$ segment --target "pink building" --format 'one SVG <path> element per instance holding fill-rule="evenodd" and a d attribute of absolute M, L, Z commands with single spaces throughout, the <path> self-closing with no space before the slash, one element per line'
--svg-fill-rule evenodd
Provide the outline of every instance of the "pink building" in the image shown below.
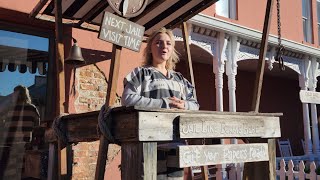
<path fill-rule="evenodd" d="M 241 112 L 251 111 L 252 96 L 257 65 L 267 0 L 252 1 L 246 0 L 219 0 L 202 11 L 187 21 L 189 29 L 189 38 L 197 96 L 201 110 Z M 277 6 L 276 0 L 273 5 L 269 42 L 266 58 L 266 67 L 261 99 L 260 112 L 282 112 L 281 123 L 282 139 L 290 139 L 294 155 L 305 155 L 312 158 L 319 158 L 320 154 L 318 126 L 318 113 L 316 104 L 301 103 L 299 96 L 300 90 L 317 91 L 318 78 L 320 74 L 319 65 L 320 52 L 318 48 L 320 44 L 320 6 L 320 0 L 281 0 L 280 4 L 281 28 L 282 43 L 285 48 L 284 58 L 285 71 L 281 71 L 275 59 L 278 41 Z M 40 111 L 43 126 L 51 122 L 57 113 L 56 98 L 58 91 L 55 85 L 55 44 L 54 1 L 50 0 L 40 1 L 32 0 L 0 1 L 0 96 L 7 96 L 12 92 L 12 88 L 18 84 L 22 84 L 28 87 L 34 85 L 36 76 L 42 76 L 47 79 L 46 90 L 40 91 L 46 100 L 39 100 L 37 106 Z M 105 102 L 112 48 L 112 44 L 98 39 L 97 25 L 101 22 L 103 9 L 110 10 L 107 3 L 96 0 L 77 1 L 73 0 L 62 0 L 62 12 L 64 19 L 63 33 L 64 39 L 64 56 L 67 57 L 72 43 L 72 37 L 78 40 L 77 44 L 81 47 L 86 64 L 75 68 L 70 65 L 65 65 L 65 93 L 64 112 L 69 113 L 80 113 L 99 110 Z M 73 154 L 72 175 L 74 179 L 93 179 L 95 170 L 98 147 L 99 141 L 93 142 L 84 142 L 72 145 Z M 122 81 L 125 75 L 142 62 L 143 52 L 136 52 L 123 48 L 121 56 L 121 63 L 117 89 L 117 104 L 123 90 Z M 120 162 L 119 147 L 114 145 L 107 164 L 107 176 L 112 179 L 116 179 L 120 177 L 118 166 Z M 174 31 L 177 43 L 176 48 L 181 55 L 181 61 L 176 69 L 186 75 L 187 71 L 185 64 L 186 58 L 182 37 L 181 29 L 177 28 Z M 158 22 L 160 26 L 162 21 L 156 22 L 146 18 L 142 18 L 136 21 L 147 28 L 146 34 L 150 34 L 153 29 L 146 27 L 155 27 Z M 162 8 L 149 12 L 155 17 L 164 15 L 169 8 Z M 193 2 L 185 1 L 169 1 L 177 6 L 185 6 Z M 147 8 L 155 4 L 156 0 L 149 0 Z M 302 138 L 306 142 L 304 149 L 301 143 Z M 40 11 L 34 11 L 41 5 Z M 98 11 L 89 13 L 94 8 Z M 235 144 L 235 139 L 230 141 Z M 146 44 L 142 44 L 142 50 Z"/>

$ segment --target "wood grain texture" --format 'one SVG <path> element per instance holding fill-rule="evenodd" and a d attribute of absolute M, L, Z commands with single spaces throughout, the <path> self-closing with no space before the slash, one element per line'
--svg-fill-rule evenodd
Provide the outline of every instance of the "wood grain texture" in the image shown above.
<path fill-rule="evenodd" d="M 180 115 L 180 121 L 179 126 L 180 138 L 198 138 L 221 137 L 225 138 L 230 137 L 260 137 L 264 138 L 275 137 L 280 137 L 281 133 L 279 119 L 278 117 L 251 116 L 237 115 L 220 115 L 208 114 L 206 115 Z"/>
<path fill-rule="evenodd" d="M 124 180 L 156 180 L 157 176 L 156 174 L 157 170 L 156 168 L 157 160 L 157 143 L 151 143 L 147 142 L 143 143 L 137 143 L 127 142 L 122 144 L 121 149 L 122 147 L 121 154 L 121 179 Z"/>
<path fill-rule="evenodd" d="M 268 150 L 268 143 L 253 143 L 251 144 L 238 144 L 216 145 L 196 145 L 180 146 L 178 147 L 179 157 L 179 166 L 182 167 L 210 165 L 230 163 L 251 162 L 266 161 L 270 160 L 269 159 Z"/>

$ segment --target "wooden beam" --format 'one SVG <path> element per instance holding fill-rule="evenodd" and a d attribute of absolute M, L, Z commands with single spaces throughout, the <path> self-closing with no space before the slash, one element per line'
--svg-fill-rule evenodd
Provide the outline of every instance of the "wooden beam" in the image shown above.
<path fill-rule="evenodd" d="M 264 72 L 265 66 L 265 59 L 268 43 L 269 32 L 271 21 L 273 2 L 273 0 L 268 0 L 267 2 L 265 15 L 263 31 L 261 45 L 259 55 L 259 59 L 255 82 L 253 97 L 252 102 L 252 111 L 258 113 L 259 109 L 263 79 Z M 265 162 L 259 162 L 254 164 L 252 163 L 245 163 L 244 167 L 243 178 L 245 180 L 249 180 L 258 178 L 262 180 L 264 179 L 275 180 L 275 164 L 271 164 L 275 162 L 275 153 L 270 153 L 271 151 L 275 151 L 274 145 L 275 139 L 272 140 L 268 140 L 269 152 L 271 161 L 269 161 L 269 164 Z M 254 140 L 249 140 L 249 142 L 262 142 L 262 139 L 256 139 Z M 267 173 L 267 172 L 269 172 L 269 177 Z"/>
<path fill-rule="evenodd" d="M 110 67 L 109 78 L 109 82 L 107 92 L 106 101 L 105 106 L 107 107 L 111 106 L 115 103 L 117 86 L 117 81 L 119 76 L 120 62 L 120 58 L 122 47 L 114 44 L 113 46 L 111 63 Z M 103 180 L 104 178 L 105 168 L 106 164 L 107 156 L 109 141 L 102 135 L 101 137 L 100 135 L 100 140 L 98 156 L 95 175 L 95 180 Z M 107 126 L 110 127 L 110 124 Z"/>
<path fill-rule="evenodd" d="M 252 103 L 252 107 L 251 109 L 255 112 L 259 112 L 259 108 L 261 95 L 261 91 L 263 82 L 263 78 L 265 65 L 265 59 L 267 50 L 269 33 L 270 26 L 271 22 L 272 10 L 273 0 L 268 0 L 267 3 L 266 12 L 264 22 L 263 32 L 262 37 L 260 50 L 259 54 L 259 58 L 257 70 L 256 75 L 254 90 Z"/>
<path fill-rule="evenodd" d="M 157 178 L 157 142 L 126 142 L 121 144 L 121 179 L 124 180 L 156 180 Z"/>
<path fill-rule="evenodd" d="M 40 11 L 48 1 L 49 0 L 39 0 L 41 1 L 37 3 L 37 4 L 30 13 L 29 16 L 30 18 L 34 18 Z"/>
<path fill-rule="evenodd" d="M 56 32 L 55 30 L 56 40 L 56 62 L 55 66 L 56 70 L 56 90 L 57 94 L 56 99 L 56 116 L 58 116 L 63 113 L 65 112 L 65 84 L 64 63 L 64 51 L 63 34 L 62 13 L 62 0 L 55 0 L 55 26 Z M 62 143 L 59 139 L 58 143 L 57 156 L 57 172 L 58 178 L 59 180 L 62 178 L 61 175 L 61 153 Z"/>
<path fill-rule="evenodd" d="M 186 63 L 188 71 L 187 72 L 187 79 L 191 81 L 192 85 L 195 87 L 195 84 L 193 71 L 193 67 L 192 62 L 190 49 L 189 42 L 189 37 L 188 26 L 186 22 L 183 22 L 182 25 L 182 32 L 184 44 L 185 50 L 187 57 Z M 195 88 L 194 91 L 194 96 L 196 99 L 196 92 Z"/>
<path fill-rule="evenodd" d="M 81 24 L 86 21 L 99 10 L 107 4 L 107 1 L 105 0 L 103 1 L 101 1 L 92 8 L 88 13 L 84 15 L 80 21 L 74 26 L 76 27 L 81 27 Z"/>

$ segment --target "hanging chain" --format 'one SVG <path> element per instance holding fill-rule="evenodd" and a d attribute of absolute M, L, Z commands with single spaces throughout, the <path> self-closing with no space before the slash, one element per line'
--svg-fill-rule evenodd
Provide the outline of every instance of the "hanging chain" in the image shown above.
<path fill-rule="evenodd" d="M 280 12 L 280 0 L 277 0 L 277 22 L 278 38 L 278 43 L 277 52 L 275 60 L 278 61 L 280 69 L 283 71 L 285 70 L 284 62 L 283 61 L 283 57 L 282 57 L 284 53 L 285 49 L 283 45 L 281 43 L 281 29 Z"/>

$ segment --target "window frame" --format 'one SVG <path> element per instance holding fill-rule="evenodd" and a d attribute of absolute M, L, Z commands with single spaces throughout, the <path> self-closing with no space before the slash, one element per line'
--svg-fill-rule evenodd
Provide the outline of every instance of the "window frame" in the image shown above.
<path fill-rule="evenodd" d="M 312 4 L 312 0 L 302 0 L 302 21 L 303 35 L 303 40 L 304 42 L 313 43 L 312 24 L 312 14 L 311 16 L 312 8 L 311 10 Z M 304 14 L 304 10 L 307 13 L 305 18 Z M 304 7 L 307 9 L 303 9 Z M 303 3 L 306 2 L 306 4 Z"/>
<path fill-rule="evenodd" d="M 223 17 L 235 20 L 237 20 L 238 16 L 237 17 L 238 12 L 237 9 L 238 11 L 237 4 L 238 0 L 226 0 L 222 1 L 223 0 L 219 1 L 216 3 L 221 2 L 227 1 L 228 3 L 228 16 L 226 16 L 222 14 L 218 14 L 217 8 L 217 4 L 216 7 L 216 14 Z"/>
<path fill-rule="evenodd" d="M 318 8 L 320 5 L 320 0 L 318 0 L 316 1 L 316 5 L 317 9 L 316 7 L 317 15 L 317 26 L 318 40 L 318 45 L 320 45 L 320 7 L 318 10 Z"/>
<path fill-rule="evenodd" d="M 55 82 L 54 72 L 56 68 L 55 67 L 55 40 L 54 31 L 41 29 L 42 28 L 37 28 L 36 26 L 16 24 L 15 23 L 7 22 L 0 20 L 0 29 L 3 30 L 18 33 L 36 36 L 46 38 L 48 38 L 49 43 L 48 44 L 48 51 L 49 55 L 48 64 L 47 77 L 46 98 L 46 105 L 44 119 L 40 119 L 40 123 L 43 123 L 47 121 L 52 121 L 56 110 L 56 105 L 55 98 L 54 98 L 56 94 L 55 86 L 54 82 Z"/>

